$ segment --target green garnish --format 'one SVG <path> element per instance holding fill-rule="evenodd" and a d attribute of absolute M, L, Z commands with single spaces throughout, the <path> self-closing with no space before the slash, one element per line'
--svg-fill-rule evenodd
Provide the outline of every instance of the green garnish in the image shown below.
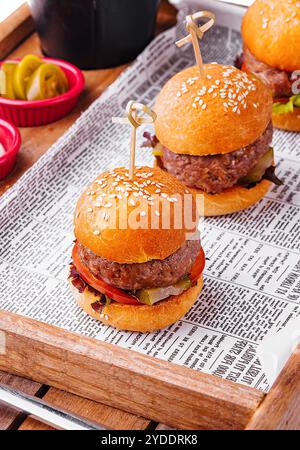
<path fill-rule="evenodd" d="M 291 97 L 290 97 L 288 102 L 287 103 L 283 103 L 277 102 L 273 104 L 272 110 L 273 114 L 285 114 L 294 111 L 294 107 L 299 107 L 300 109 L 300 95 L 295 95 Z"/>

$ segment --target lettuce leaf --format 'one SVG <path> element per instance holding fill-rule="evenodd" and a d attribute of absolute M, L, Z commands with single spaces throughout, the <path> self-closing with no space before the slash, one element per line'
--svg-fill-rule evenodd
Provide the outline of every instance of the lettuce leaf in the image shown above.
<path fill-rule="evenodd" d="M 295 95 L 291 97 L 290 97 L 288 102 L 287 103 L 283 103 L 277 102 L 273 104 L 273 106 L 272 110 L 273 114 L 285 114 L 294 111 L 294 107 L 299 107 L 300 109 L 300 95 Z"/>

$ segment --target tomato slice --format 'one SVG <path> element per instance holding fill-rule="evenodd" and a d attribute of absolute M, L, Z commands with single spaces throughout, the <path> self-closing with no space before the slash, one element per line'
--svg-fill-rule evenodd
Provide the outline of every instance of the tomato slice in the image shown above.
<path fill-rule="evenodd" d="M 280 103 L 285 104 L 289 102 L 290 98 L 288 97 L 283 97 L 279 98 L 275 97 L 273 99 L 273 103 Z"/>
<path fill-rule="evenodd" d="M 120 303 L 132 305 L 141 305 L 141 303 L 136 299 L 128 294 L 124 291 L 117 288 L 113 287 L 105 282 L 105 281 L 94 276 L 89 270 L 81 261 L 78 252 L 78 248 L 76 243 L 73 248 L 72 255 L 73 261 L 76 268 L 80 274 L 83 280 L 96 290 L 102 293 L 112 299 Z"/>
<path fill-rule="evenodd" d="M 199 278 L 203 271 L 205 266 L 205 256 L 202 246 L 193 266 L 191 270 L 190 277 L 190 278 L 192 282 L 196 282 Z"/>
<path fill-rule="evenodd" d="M 241 68 L 241 70 L 248 73 L 249 72 L 245 63 L 244 61 Z"/>
<path fill-rule="evenodd" d="M 78 247 L 76 242 L 73 248 L 72 255 L 73 262 L 82 279 L 92 287 L 112 299 L 120 303 L 132 305 L 141 305 L 141 303 L 134 297 L 128 294 L 124 291 L 120 289 L 113 287 L 107 283 L 105 281 L 94 276 L 90 271 L 81 261 L 78 252 Z M 205 265 L 205 255 L 202 246 L 193 266 L 191 270 L 190 277 L 192 282 L 196 282 L 202 273 L 204 269 Z"/>

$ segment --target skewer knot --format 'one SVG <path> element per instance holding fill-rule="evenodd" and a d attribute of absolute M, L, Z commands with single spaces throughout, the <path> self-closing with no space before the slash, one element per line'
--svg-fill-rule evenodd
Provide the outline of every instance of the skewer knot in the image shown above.
<path fill-rule="evenodd" d="M 193 38 L 193 34 L 197 36 L 201 40 L 204 34 L 204 33 L 210 29 L 214 25 L 215 21 L 215 16 L 212 12 L 208 11 L 200 11 L 190 15 L 186 16 L 186 28 L 189 34 L 175 43 L 179 47 L 181 47 L 187 43 L 191 42 Z M 204 24 L 199 26 L 196 22 L 197 19 L 203 18 L 204 17 L 210 19 Z"/>
<path fill-rule="evenodd" d="M 112 119 L 113 123 L 130 123 L 134 128 L 138 128 L 141 125 L 147 124 L 154 123 L 156 116 L 155 112 L 147 106 L 141 103 L 136 102 L 132 101 L 128 101 L 126 108 L 126 117 L 113 117 Z"/>

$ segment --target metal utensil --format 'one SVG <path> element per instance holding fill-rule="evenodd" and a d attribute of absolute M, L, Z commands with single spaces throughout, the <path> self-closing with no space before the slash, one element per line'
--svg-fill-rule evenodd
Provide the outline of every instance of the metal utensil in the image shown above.
<path fill-rule="evenodd" d="M 0 402 L 26 413 L 26 414 L 56 428 L 64 430 L 107 430 L 108 428 L 102 425 L 90 422 L 82 418 L 50 405 L 50 404 L 45 401 L 18 391 L 0 383 Z"/>

